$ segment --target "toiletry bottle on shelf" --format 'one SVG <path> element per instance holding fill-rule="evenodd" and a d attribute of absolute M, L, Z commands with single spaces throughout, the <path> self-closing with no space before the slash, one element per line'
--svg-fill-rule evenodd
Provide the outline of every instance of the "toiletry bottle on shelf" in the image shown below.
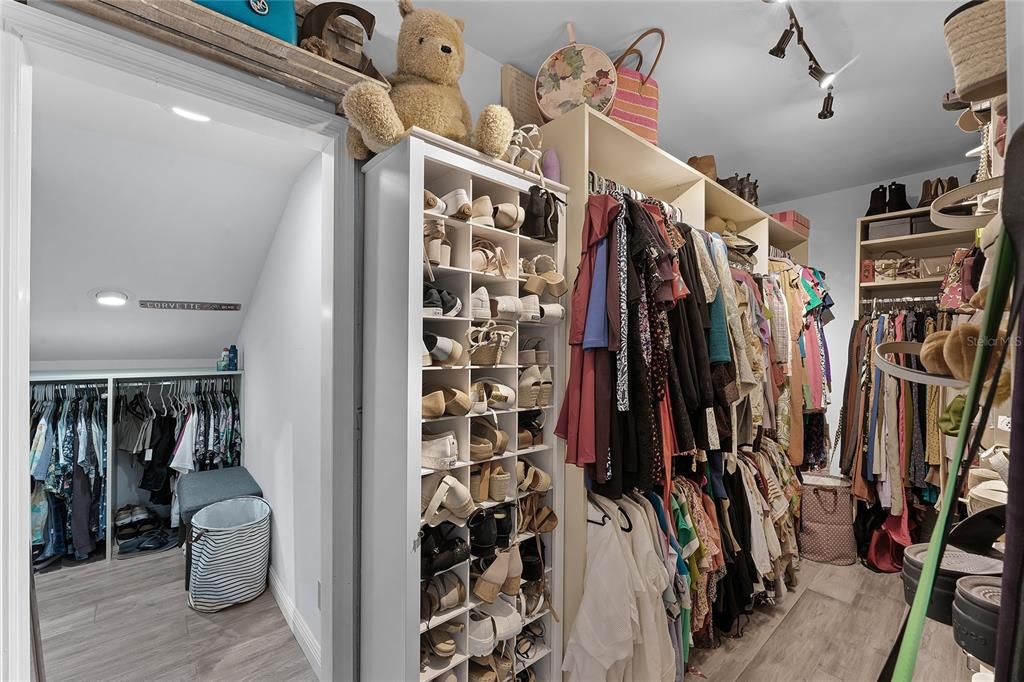
<path fill-rule="evenodd" d="M 238 350 L 235 344 L 232 344 L 229 349 L 228 362 L 228 371 L 238 371 Z"/>
<path fill-rule="evenodd" d="M 229 357 L 229 349 L 226 347 L 224 347 L 221 355 L 217 363 L 217 371 L 225 371 L 228 369 Z"/>

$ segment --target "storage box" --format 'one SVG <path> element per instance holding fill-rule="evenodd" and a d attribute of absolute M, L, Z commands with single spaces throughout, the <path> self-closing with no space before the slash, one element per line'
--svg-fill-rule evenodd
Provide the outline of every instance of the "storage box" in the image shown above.
<path fill-rule="evenodd" d="M 276 37 L 292 45 L 297 44 L 297 29 L 295 21 L 295 6 L 293 0 L 262 0 L 250 2 L 243 0 L 192 0 L 196 3 L 230 18 Z"/>
<path fill-rule="evenodd" d="M 865 283 L 873 282 L 875 278 L 874 273 L 874 261 L 870 260 L 863 260 L 861 264 L 860 275 L 860 282 Z"/>
<path fill-rule="evenodd" d="M 793 210 L 786 210 L 771 214 L 771 216 L 791 229 L 805 237 L 809 237 L 810 223 L 809 219 L 798 212 Z"/>
<path fill-rule="evenodd" d="M 911 218 L 911 234 L 924 234 L 939 231 L 942 229 L 931 222 L 929 214 L 922 216 L 916 216 Z"/>
<path fill-rule="evenodd" d="M 930 277 L 945 276 L 948 271 L 951 260 L 951 256 L 938 256 L 934 257 L 924 257 L 920 259 L 920 277 Z"/>
<path fill-rule="evenodd" d="M 867 233 L 867 239 L 871 240 L 896 237 L 907 236 L 911 234 L 911 218 L 897 218 L 895 219 L 881 220 L 874 222 L 868 224 Z"/>

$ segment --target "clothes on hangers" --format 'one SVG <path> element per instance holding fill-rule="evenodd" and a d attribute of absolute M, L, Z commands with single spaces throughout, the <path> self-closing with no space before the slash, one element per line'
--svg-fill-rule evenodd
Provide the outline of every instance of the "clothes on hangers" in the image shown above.
<path fill-rule="evenodd" d="M 751 261 L 756 245 L 737 234 L 718 235 L 697 230 L 683 222 L 679 209 L 592 175 L 582 239 L 582 254 L 570 306 L 570 366 L 568 388 L 555 432 L 567 441 L 567 461 L 587 468 L 599 491 L 614 497 L 634 485 L 646 489 L 658 482 L 664 487 L 673 456 L 691 454 L 703 460 L 707 451 L 751 446 L 758 428 L 777 434 L 794 464 L 824 465 L 828 441 L 824 412 L 831 400 L 830 366 L 823 328 L 830 319 L 832 302 L 823 272 L 785 260 L 771 260 L 771 274 L 763 277 L 735 265 L 737 253 Z M 813 438 L 806 449 L 803 437 L 805 420 Z"/>
<path fill-rule="evenodd" d="M 177 477 L 196 471 L 240 465 L 242 444 L 238 400 L 231 387 L 220 380 L 200 380 L 189 389 L 186 382 L 161 382 L 143 386 L 144 390 L 118 394 L 115 403 L 115 443 L 118 450 L 135 455 L 143 470 L 137 487 L 150 492 L 151 503 L 171 506 L 171 527 L 176 527 L 178 518 L 175 485 Z M 164 396 L 164 386 L 169 383 L 175 386 Z M 160 388 L 157 398 L 152 395 L 154 386 Z"/>
<path fill-rule="evenodd" d="M 775 441 L 762 437 L 760 450 L 742 450 L 731 469 L 723 467 L 720 456 L 701 466 L 702 475 L 689 472 L 672 476 L 668 496 L 631 490 L 614 500 L 594 493 L 588 494 L 587 569 L 582 600 L 566 649 L 563 669 L 571 680 L 681 680 L 694 640 L 712 640 L 714 629 L 741 635 L 740 615 L 750 614 L 758 603 L 774 603 L 785 596 L 799 562 L 795 528 L 799 511 L 800 483 L 788 459 Z"/>
<path fill-rule="evenodd" d="M 32 522 L 32 541 L 36 565 L 66 555 L 83 561 L 105 540 L 107 436 L 106 400 L 96 386 L 37 384 L 32 388 L 29 463 L 33 485 Z"/>

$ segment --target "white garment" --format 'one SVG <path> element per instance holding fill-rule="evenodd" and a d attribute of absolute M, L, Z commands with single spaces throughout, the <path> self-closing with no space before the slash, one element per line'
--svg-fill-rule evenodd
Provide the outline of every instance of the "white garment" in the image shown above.
<path fill-rule="evenodd" d="M 633 524 L 632 531 L 625 534 L 630 541 L 633 554 L 644 580 L 645 591 L 638 599 L 643 642 L 634 648 L 633 666 L 633 680 L 656 680 L 673 681 L 675 677 L 675 652 L 669 633 L 667 616 L 664 608 L 663 595 L 671 580 L 662 558 L 655 548 L 652 536 L 656 529 L 652 529 L 646 509 L 631 498 L 624 497 L 617 501 L 627 513 Z"/>
<path fill-rule="evenodd" d="M 745 462 L 740 461 L 738 468 L 741 473 L 743 485 L 747 498 L 750 515 L 751 556 L 759 576 L 768 576 L 773 574 L 773 562 L 768 547 L 768 543 L 764 532 L 765 504 L 757 489 L 749 468 Z"/>
<path fill-rule="evenodd" d="M 587 559 L 584 592 L 566 649 L 562 667 L 568 679 L 583 682 L 607 679 L 612 666 L 620 668 L 633 656 L 634 625 L 638 620 L 637 605 L 633 586 L 639 584 L 640 578 L 632 561 L 627 559 L 618 536 L 618 519 L 588 504 L 587 533 Z"/>
<path fill-rule="evenodd" d="M 177 472 L 179 477 L 194 471 L 195 467 L 195 450 L 194 446 L 196 425 L 195 408 L 190 408 L 184 418 L 184 425 L 174 449 L 170 467 Z M 172 487 L 171 522 L 172 529 L 178 527 L 180 507 L 176 491 L 176 480 Z"/>

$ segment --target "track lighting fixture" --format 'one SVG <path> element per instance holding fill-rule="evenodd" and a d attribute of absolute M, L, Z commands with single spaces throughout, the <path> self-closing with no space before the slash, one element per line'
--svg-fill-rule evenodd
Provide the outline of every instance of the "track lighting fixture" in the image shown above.
<path fill-rule="evenodd" d="M 783 32 L 775 46 L 768 51 L 770 55 L 779 59 L 784 59 L 786 49 L 793 37 L 795 33 L 791 26 Z"/>
<path fill-rule="evenodd" d="M 820 88 L 825 89 L 830 89 L 835 78 L 835 74 L 827 72 L 815 61 L 809 65 L 808 73 L 811 77 L 818 82 Z"/>
<path fill-rule="evenodd" d="M 804 38 L 804 30 L 797 18 L 792 6 L 787 4 L 786 8 L 789 18 L 789 24 L 780 37 L 776 45 L 768 51 L 771 56 L 780 59 L 784 59 L 786 55 L 786 49 L 795 34 L 799 46 L 804 50 L 809 61 L 808 72 L 811 77 L 816 80 L 820 88 L 827 91 L 822 108 L 818 115 L 819 120 L 830 119 L 834 114 L 832 107 L 833 100 L 832 89 L 838 72 L 828 72 L 822 67 Z M 772 0 L 763 0 L 767 3 Z"/>
<path fill-rule="evenodd" d="M 831 118 L 835 115 L 832 108 L 833 102 L 832 88 L 830 85 L 827 89 L 826 95 L 823 101 L 823 105 L 821 110 L 818 114 L 818 118 L 821 120 L 826 120 Z"/>

